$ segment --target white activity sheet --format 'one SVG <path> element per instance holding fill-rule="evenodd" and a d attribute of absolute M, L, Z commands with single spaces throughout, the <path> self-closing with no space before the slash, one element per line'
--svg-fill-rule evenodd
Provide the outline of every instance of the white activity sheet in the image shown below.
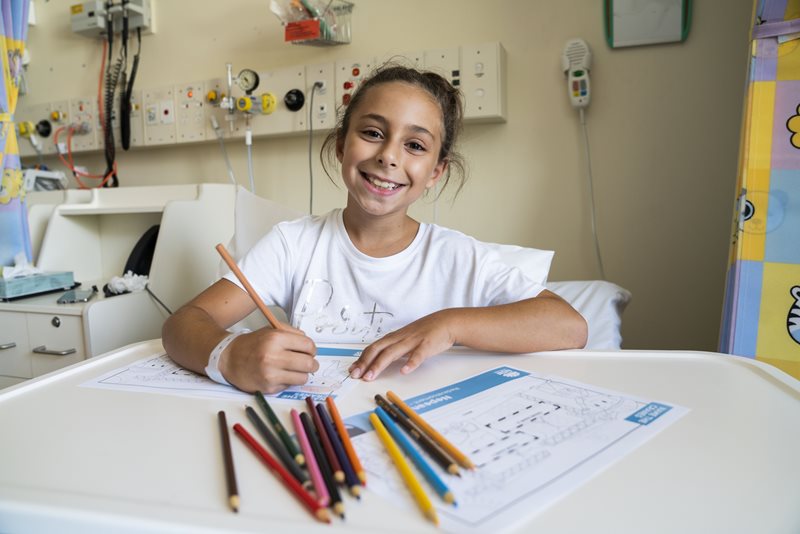
<path fill-rule="evenodd" d="M 104 374 L 81 385 L 88 387 L 168 394 L 185 396 L 238 399 L 250 399 L 253 395 L 239 391 L 234 387 L 216 383 L 204 376 L 183 368 L 177 364 L 164 352 L 137 361 Z M 308 382 L 302 386 L 292 386 L 279 393 L 265 396 L 271 400 L 303 400 L 310 395 L 316 402 L 323 401 L 328 396 L 339 397 L 354 387 L 355 381 L 349 379 L 348 369 L 360 353 L 361 349 L 319 346 L 317 350 L 317 359 L 321 365 L 318 371 L 309 376 Z"/>
<path fill-rule="evenodd" d="M 457 506 L 447 505 L 419 478 L 436 507 L 443 530 L 455 532 L 498 532 L 530 518 L 547 506 L 649 439 L 688 412 L 686 408 L 641 399 L 561 378 L 541 376 L 510 367 L 498 367 L 465 380 L 404 401 L 477 465 L 476 471 L 462 471 L 462 478 L 447 474 L 433 461 L 428 461 L 456 497 Z M 415 510 L 416 506 L 367 419 L 368 414 L 360 414 L 347 419 L 355 446 L 368 476 L 368 488 L 394 503 Z"/>

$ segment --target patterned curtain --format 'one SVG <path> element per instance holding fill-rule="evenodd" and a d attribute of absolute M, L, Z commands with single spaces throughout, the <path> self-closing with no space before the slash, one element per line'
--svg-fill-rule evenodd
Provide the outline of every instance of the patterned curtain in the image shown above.
<path fill-rule="evenodd" d="M 742 138 L 736 209 L 720 345 L 720 351 L 757 359 L 800 378 L 800 0 L 755 0 L 757 9 L 752 33 L 751 56 Z"/>
<path fill-rule="evenodd" d="M 2 83 L 0 83 L 0 167 L 2 171 L 2 182 L 0 186 L 0 265 L 13 265 L 15 256 L 22 251 L 30 262 L 32 258 L 23 183 L 17 139 L 14 124 L 14 114 L 18 98 L 22 67 L 22 58 L 28 27 L 28 15 L 30 0 L 0 0 L 0 57 L 2 57 Z"/>

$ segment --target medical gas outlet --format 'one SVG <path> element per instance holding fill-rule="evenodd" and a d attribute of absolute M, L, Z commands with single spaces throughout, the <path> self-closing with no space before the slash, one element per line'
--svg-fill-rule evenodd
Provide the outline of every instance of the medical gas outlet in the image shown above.
<path fill-rule="evenodd" d="M 254 96 L 250 95 L 237 98 L 236 103 L 236 109 L 241 112 L 252 114 L 261 114 L 268 115 L 274 112 L 277 107 L 277 100 L 274 94 L 270 93 L 265 93 L 259 96 Z"/>

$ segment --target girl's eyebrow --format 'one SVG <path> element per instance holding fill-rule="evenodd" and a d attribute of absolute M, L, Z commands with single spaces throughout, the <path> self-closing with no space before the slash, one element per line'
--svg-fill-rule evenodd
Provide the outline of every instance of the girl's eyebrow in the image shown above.
<path fill-rule="evenodd" d="M 380 123 L 385 126 L 388 122 L 386 118 L 379 114 L 372 113 L 368 113 L 361 116 L 360 119 L 371 119 L 376 121 Z M 429 130 L 422 126 L 412 124 L 408 126 L 408 129 L 415 133 L 427 135 L 434 139 L 434 136 Z"/>

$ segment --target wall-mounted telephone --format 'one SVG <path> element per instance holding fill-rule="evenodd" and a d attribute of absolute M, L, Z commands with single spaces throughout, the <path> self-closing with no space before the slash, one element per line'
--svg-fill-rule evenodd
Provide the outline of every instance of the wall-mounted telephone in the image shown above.
<path fill-rule="evenodd" d="M 584 108 L 589 105 L 591 96 L 589 74 L 591 66 L 591 52 L 587 44 L 583 39 L 575 38 L 566 42 L 562 57 L 562 66 L 568 81 L 568 92 L 572 106 L 576 108 Z"/>

